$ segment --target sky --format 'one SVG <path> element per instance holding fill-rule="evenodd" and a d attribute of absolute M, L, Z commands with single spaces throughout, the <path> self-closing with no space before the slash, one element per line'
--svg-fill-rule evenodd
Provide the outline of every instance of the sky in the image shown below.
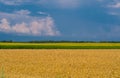
<path fill-rule="evenodd" d="M 120 39 L 120 0 L 0 0 L 0 41 L 4 40 L 23 41 L 42 40 L 56 40 L 83 41 L 119 41 Z"/>

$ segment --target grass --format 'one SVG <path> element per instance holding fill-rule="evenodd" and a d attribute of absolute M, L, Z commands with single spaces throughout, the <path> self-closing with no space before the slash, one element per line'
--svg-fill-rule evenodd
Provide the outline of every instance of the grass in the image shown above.
<path fill-rule="evenodd" d="M 120 49 L 120 43 L 0 43 L 0 49 Z"/>
<path fill-rule="evenodd" d="M 0 74 L 0 78 L 5 78 L 5 75 L 3 67 L 2 68 Z"/>
<path fill-rule="evenodd" d="M 91 50 L 72 50 L 74 49 L 66 50 L 57 49 L 47 50 L 35 50 L 21 49 L 23 50 L 18 49 L 10 50 L 11 49 L 6 50 L 2 50 L 4 49 L 0 50 L 0 68 L 2 63 L 4 66 L 4 71 L 8 78 L 120 78 L 120 50 L 115 49 L 107 50 Z"/>

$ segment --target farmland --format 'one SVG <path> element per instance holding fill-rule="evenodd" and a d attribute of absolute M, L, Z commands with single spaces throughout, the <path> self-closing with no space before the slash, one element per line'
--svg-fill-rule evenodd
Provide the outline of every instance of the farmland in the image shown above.
<path fill-rule="evenodd" d="M 23 50 L 17 49 L 13 49 L 15 50 L 9 49 L 1 49 L 0 52 L 0 76 L 2 71 L 3 73 L 4 71 L 4 78 L 120 78 L 120 50 L 118 49 L 114 49 L 108 50 L 104 49 L 95 50 L 97 49 L 84 50 L 86 49 L 76 49 L 78 50 L 71 49 L 67 50 L 63 49 L 58 49 L 46 50 L 44 49 L 40 50 L 22 49 Z"/>
<path fill-rule="evenodd" d="M 0 43 L 0 49 L 120 49 L 120 43 Z"/>

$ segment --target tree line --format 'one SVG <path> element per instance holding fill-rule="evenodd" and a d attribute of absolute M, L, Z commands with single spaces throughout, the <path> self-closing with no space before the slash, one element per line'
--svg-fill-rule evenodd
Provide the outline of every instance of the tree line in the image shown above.
<path fill-rule="evenodd" d="M 0 41 L 0 42 L 9 43 L 19 43 L 17 42 L 22 43 L 120 43 L 120 41 L 67 41 L 63 40 L 59 41 L 50 40 L 46 41 L 35 41 L 37 40 L 31 41 L 20 41 L 6 40 L 2 40 L 4 41 Z"/>

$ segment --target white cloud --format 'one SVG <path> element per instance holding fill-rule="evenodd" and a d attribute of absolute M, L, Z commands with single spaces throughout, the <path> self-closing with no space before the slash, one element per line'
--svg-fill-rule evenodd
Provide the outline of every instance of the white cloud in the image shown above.
<path fill-rule="evenodd" d="M 120 0 L 97 0 L 103 4 L 101 5 L 105 7 L 103 8 L 106 8 L 106 11 L 109 15 L 120 16 Z"/>
<path fill-rule="evenodd" d="M 0 2 L 5 4 L 8 5 L 19 5 L 25 3 L 31 2 L 33 0 L 0 0 Z"/>
<path fill-rule="evenodd" d="M 35 0 L 37 1 L 31 0 L 0 0 L 0 2 L 5 4 L 8 5 L 15 5 L 28 4 L 28 3 L 40 5 L 47 6 L 47 7 L 51 6 L 59 8 L 75 8 L 79 7 L 80 4 L 82 0 Z"/>
<path fill-rule="evenodd" d="M 43 15 L 51 16 L 48 14 L 49 13 L 39 11 L 38 14 Z"/>
<path fill-rule="evenodd" d="M 16 14 L 25 15 L 27 15 L 31 13 L 30 11 L 26 10 L 22 10 L 18 11 L 15 11 Z"/>
<path fill-rule="evenodd" d="M 120 15 L 120 13 L 118 12 L 108 12 L 109 15 L 118 16 Z"/>
<path fill-rule="evenodd" d="M 120 0 L 97 0 L 98 2 L 103 3 L 101 4 L 105 6 L 105 7 L 113 9 L 114 8 L 120 8 Z"/>
<path fill-rule="evenodd" d="M 14 5 L 19 3 L 19 1 L 12 0 L 14 1 L 8 0 L 0 0 L 0 2 L 1 2 L 7 5 Z"/>
<path fill-rule="evenodd" d="M 120 2 L 118 3 L 117 3 L 111 7 L 117 8 L 120 8 Z"/>
<path fill-rule="evenodd" d="M 0 31 L 6 32 L 10 32 L 11 28 L 9 25 L 10 25 L 8 21 L 4 18 L 1 20 L 0 27 Z"/>
<path fill-rule="evenodd" d="M 48 16 L 44 17 L 40 18 L 42 17 L 35 17 L 27 15 L 20 15 L 20 18 L 19 16 L 18 18 L 19 14 L 14 14 L 4 13 L 0 13 L 0 15 L 5 15 L 2 17 L 0 17 L 1 21 L 0 19 L 0 32 L 9 33 L 19 34 L 26 35 L 42 36 L 56 36 L 60 35 L 60 33 L 56 28 L 54 22 L 55 21 L 51 18 L 53 17 Z M 14 20 L 13 18 L 14 16 Z M 16 23 L 13 23 L 14 22 Z"/>
<path fill-rule="evenodd" d="M 15 25 L 11 27 L 10 25 L 11 29 L 11 32 L 13 32 L 25 34 L 30 34 L 31 33 L 29 28 L 26 23 L 22 22 L 24 23 L 19 24 L 15 24 Z M 33 35 L 34 35 L 34 34 L 33 33 Z"/>
<path fill-rule="evenodd" d="M 120 2 L 117 2 L 113 4 L 109 4 L 108 7 L 113 8 L 120 8 Z"/>
<path fill-rule="evenodd" d="M 47 1 L 45 2 L 49 5 L 53 5 L 59 8 L 59 7 L 62 8 L 76 8 L 80 6 L 81 0 L 49 0 L 51 1 Z"/>

